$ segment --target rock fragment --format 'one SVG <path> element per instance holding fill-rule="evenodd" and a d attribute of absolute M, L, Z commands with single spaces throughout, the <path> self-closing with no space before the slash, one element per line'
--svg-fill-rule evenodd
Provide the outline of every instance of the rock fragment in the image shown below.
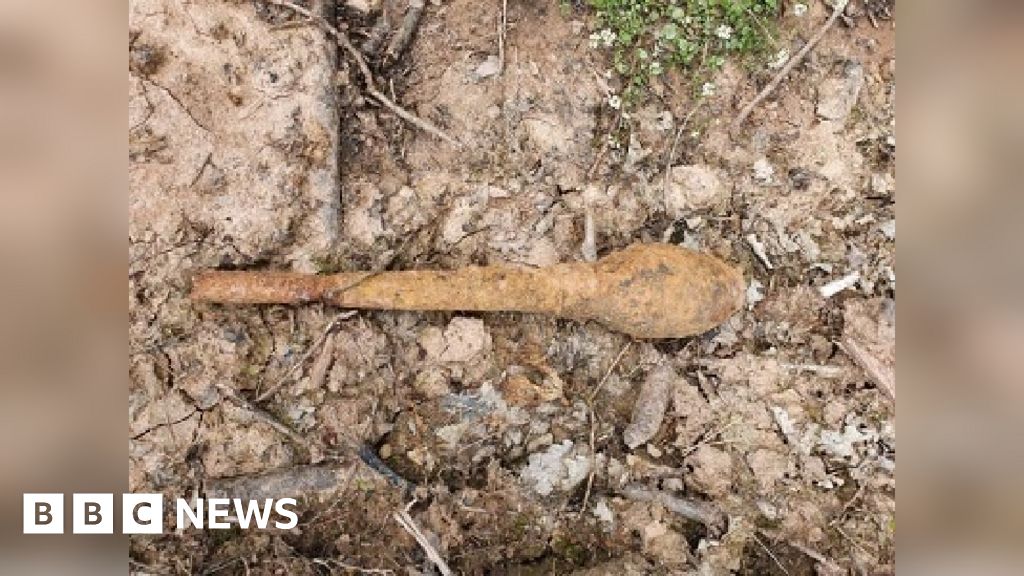
<path fill-rule="evenodd" d="M 846 304 L 844 314 L 844 330 L 841 347 L 866 373 L 878 387 L 894 401 L 896 396 L 895 364 L 895 311 L 891 301 L 877 299 L 869 301 L 852 300 Z"/>
<path fill-rule="evenodd" d="M 530 455 L 528 465 L 522 470 L 520 478 L 537 493 L 542 496 L 550 495 L 554 490 L 571 491 L 588 477 L 591 467 L 591 458 L 580 449 L 574 449 L 574 442 L 564 439 L 561 443 L 552 445 L 544 451 L 536 453 Z"/>
<path fill-rule="evenodd" d="M 789 471 L 790 461 L 786 456 L 770 449 L 762 448 L 747 454 L 747 463 L 754 475 L 761 489 L 767 491 L 772 489 L 776 481 L 783 479 Z"/>
<path fill-rule="evenodd" d="M 714 498 L 726 496 L 731 490 L 732 482 L 732 458 L 726 451 L 705 445 L 698 448 L 686 461 L 695 469 L 685 480 L 698 490 Z"/>
<path fill-rule="evenodd" d="M 440 355 L 441 362 L 467 362 L 491 346 L 491 338 L 482 320 L 474 318 L 458 317 L 452 320 L 444 332 L 445 349 Z"/>
<path fill-rule="evenodd" d="M 844 121 L 856 104 L 861 89 L 864 83 L 864 74 L 863 67 L 858 63 L 852 63 L 846 67 L 842 78 L 830 78 L 821 83 L 818 89 L 817 113 L 819 117 L 825 120 L 840 122 Z"/>
<path fill-rule="evenodd" d="M 681 165 L 670 168 L 664 195 L 664 202 L 667 213 L 674 218 L 680 218 L 692 215 L 692 211 L 705 210 L 717 207 L 725 201 L 727 194 L 727 190 L 717 172 L 708 166 L 698 165 L 689 166 Z"/>
<path fill-rule="evenodd" d="M 634 449 L 648 441 L 656 435 L 661 425 L 669 403 L 672 386 L 678 377 L 673 368 L 667 365 L 660 365 L 650 373 L 642 386 L 634 408 L 631 421 L 623 434 L 623 440 L 630 449 Z"/>
<path fill-rule="evenodd" d="M 478 80 L 482 80 L 497 75 L 501 70 L 500 62 L 497 56 L 491 55 L 477 66 L 472 75 Z"/>

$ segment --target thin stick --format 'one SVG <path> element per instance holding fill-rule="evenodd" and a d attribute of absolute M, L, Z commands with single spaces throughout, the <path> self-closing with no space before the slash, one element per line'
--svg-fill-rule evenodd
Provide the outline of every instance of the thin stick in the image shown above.
<path fill-rule="evenodd" d="M 273 385 L 265 391 L 261 393 L 257 390 L 258 394 L 255 401 L 259 403 L 264 401 L 275 393 L 288 382 L 297 370 L 300 367 L 306 363 L 315 351 L 319 350 L 325 343 L 330 334 L 335 330 L 340 322 L 353 316 L 358 312 L 354 310 L 350 310 L 337 315 L 329 323 L 321 335 L 303 354 L 301 358 L 294 362 L 280 379 Z"/>
<path fill-rule="evenodd" d="M 879 26 L 876 18 L 870 5 L 868 5 L 867 0 L 864 0 L 862 3 L 864 9 L 868 16 L 873 28 L 877 29 Z"/>
<path fill-rule="evenodd" d="M 399 510 L 394 513 L 394 517 L 399 524 L 413 537 L 426 554 L 431 561 L 436 566 L 443 576 L 452 576 L 452 572 L 445 561 L 431 544 L 416 524 L 409 514 L 407 510 Z"/>
<path fill-rule="evenodd" d="M 721 530 L 725 527 L 726 517 L 711 504 L 678 497 L 663 491 L 647 489 L 637 485 L 630 485 L 623 488 L 622 493 L 627 499 L 643 502 L 654 502 L 660 504 L 670 511 L 690 520 L 700 523 L 715 531 Z"/>
<path fill-rule="evenodd" d="M 499 24 L 498 37 L 498 41 L 499 75 L 503 73 L 505 65 L 505 41 L 507 26 L 507 0 L 502 0 L 502 10 Z"/>
<path fill-rule="evenodd" d="M 613 361 L 597 386 L 591 392 L 586 402 L 590 419 L 590 471 L 587 482 L 585 493 L 580 512 L 580 516 L 586 511 L 589 501 L 596 472 L 596 418 L 593 408 L 593 403 L 596 396 L 603 387 L 633 342 L 629 341 L 623 347 Z"/>
<path fill-rule="evenodd" d="M 310 451 L 310 445 L 307 439 L 280 421 L 270 413 L 254 405 L 240 395 L 234 390 L 223 384 L 218 384 L 217 387 L 220 392 L 238 406 L 248 411 L 258 420 L 266 424 L 290 440 L 298 446 Z"/>
<path fill-rule="evenodd" d="M 347 35 L 307 9 L 287 0 L 264 0 L 272 4 L 290 9 L 299 14 L 308 18 L 319 26 L 335 39 L 338 44 L 355 60 L 365 83 L 367 93 L 392 112 L 404 120 L 457 148 L 462 148 L 460 143 L 437 127 L 400 107 L 377 89 L 372 73 L 361 53 L 350 41 Z"/>
<path fill-rule="evenodd" d="M 334 559 L 313 558 L 312 562 L 317 565 L 323 566 L 329 569 L 333 566 L 346 570 L 362 574 L 369 574 L 392 575 L 395 571 L 388 569 L 365 568 L 350 564 Z"/>
<path fill-rule="evenodd" d="M 368 88 L 366 92 L 376 99 L 379 103 L 404 120 L 410 123 L 424 131 L 442 140 L 456 148 L 462 148 L 462 144 L 431 123 L 407 111 L 393 102 L 375 88 Z"/>
<path fill-rule="evenodd" d="M 396 62 L 403 52 L 407 49 L 411 42 L 419 23 L 425 7 L 425 0 L 409 0 L 407 11 L 403 20 L 403 24 L 398 33 L 393 39 L 388 48 L 385 57 L 392 62 Z"/>
<path fill-rule="evenodd" d="M 584 220 L 584 239 L 581 248 L 581 254 L 586 262 L 593 262 L 597 261 L 596 233 L 596 225 L 594 217 L 594 210 L 590 202 L 587 202 L 585 207 Z"/>
<path fill-rule="evenodd" d="M 372 56 L 376 55 L 390 30 L 387 13 L 387 5 L 385 2 L 383 11 L 378 18 L 360 47 L 361 51 Z"/>
<path fill-rule="evenodd" d="M 755 542 L 759 544 L 783 572 L 785 574 L 789 576 L 789 572 L 781 562 L 769 548 L 759 539 L 757 535 L 752 533 L 751 535 Z"/>
<path fill-rule="evenodd" d="M 610 146 L 610 140 L 606 138 L 597 156 L 587 172 L 586 176 L 587 180 L 591 180 L 605 157 Z M 622 118 L 621 114 L 619 114 L 613 127 L 612 132 L 616 132 L 621 124 Z"/>
<path fill-rule="evenodd" d="M 582 503 L 578 516 L 582 517 L 587 509 L 596 472 L 596 418 L 592 404 L 588 404 L 588 411 L 590 423 L 590 434 L 589 438 L 590 454 L 590 470 Z"/>
<path fill-rule="evenodd" d="M 893 369 L 854 339 L 848 336 L 841 340 L 840 347 L 855 363 L 865 371 L 870 378 L 886 395 L 891 402 L 896 402 L 896 381 Z"/>
<path fill-rule="evenodd" d="M 789 542 L 790 545 L 804 554 L 827 568 L 831 574 L 846 573 L 838 564 L 817 551 L 796 542 Z"/>
<path fill-rule="evenodd" d="M 798 53 L 791 58 L 761 92 L 743 108 L 731 125 L 731 131 L 735 134 L 746 120 L 756 106 L 764 100 L 779 86 L 782 81 L 806 56 L 821 40 L 845 9 L 848 0 L 837 0 L 832 13 L 823 25 Z"/>
<path fill-rule="evenodd" d="M 632 340 L 625 344 L 611 364 L 599 383 L 591 392 L 587 400 L 588 403 L 592 403 L 599 392 L 610 377 L 610 376 L 626 352 L 632 344 Z"/>
<path fill-rule="evenodd" d="M 687 127 L 690 120 L 700 107 L 700 103 L 698 103 L 684 118 L 674 137 L 669 153 L 665 163 L 665 172 L 663 180 L 663 191 L 667 192 L 670 178 L 670 169 L 675 157 L 676 149 L 679 142 L 680 138 Z"/>
<path fill-rule="evenodd" d="M 682 134 L 685 129 L 685 123 L 680 126 L 676 133 L 670 148 L 669 154 L 666 160 L 665 165 L 663 181 L 663 191 L 667 193 L 669 185 L 671 165 L 675 155 L 677 145 Z"/>

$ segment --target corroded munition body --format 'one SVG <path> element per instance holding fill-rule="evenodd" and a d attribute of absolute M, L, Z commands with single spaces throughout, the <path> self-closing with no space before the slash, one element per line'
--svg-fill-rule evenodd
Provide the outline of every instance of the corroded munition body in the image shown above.
<path fill-rule="evenodd" d="M 200 301 L 241 304 L 297 303 L 320 301 L 347 308 L 418 310 L 516 311 L 548 314 L 583 321 L 592 320 L 639 338 L 677 338 L 701 333 L 720 324 L 744 304 L 745 284 L 740 272 L 712 256 L 665 244 L 637 244 L 607 256 L 594 263 L 571 263 L 536 269 L 506 266 L 468 267 L 450 271 L 406 271 L 375 273 L 345 273 L 321 276 L 281 272 L 213 271 L 200 273 L 194 278 L 192 297 Z"/>

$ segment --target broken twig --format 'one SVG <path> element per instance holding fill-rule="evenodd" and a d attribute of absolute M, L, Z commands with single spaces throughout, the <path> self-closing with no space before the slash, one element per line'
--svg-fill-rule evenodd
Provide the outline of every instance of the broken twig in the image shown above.
<path fill-rule="evenodd" d="M 806 56 L 820 41 L 825 35 L 845 9 L 848 0 L 835 0 L 835 5 L 832 13 L 823 25 L 817 32 L 782 68 L 761 92 L 743 108 L 731 125 L 731 131 L 735 134 L 746 120 L 756 106 L 764 100 L 780 85 L 782 81 Z"/>
<path fill-rule="evenodd" d="M 891 401 L 896 402 L 896 384 L 894 371 L 882 360 L 878 358 L 853 338 L 844 337 L 840 343 L 840 347 L 857 365 L 861 367 L 873 382 L 888 396 Z"/>
<path fill-rule="evenodd" d="M 596 396 L 603 387 L 633 342 L 629 341 L 623 347 L 613 361 L 599 383 L 591 392 L 586 402 L 590 421 L 590 471 L 587 482 L 584 497 L 580 511 L 580 516 L 586 511 L 589 501 L 596 471 L 596 417 L 593 407 L 593 403 Z"/>
<path fill-rule="evenodd" d="M 416 541 L 426 554 L 428 558 L 438 569 L 443 576 L 452 576 L 452 572 L 445 561 L 423 533 L 409 514 L 407 509 L 397 511 L 393 514 L 396 520 Z"/>
<path fill-rule="evenodd" d="M 350 310 L 337 315 L 328 324 L 326 328 L 316 342 L 307 349 L 304 353 L 285 373 L 277 382 L 265 391 L 261 393 L 257 389 L 257 396 L 255 401 L 259 403 L 264 401 L 273 395 L 291 379 L 298 369 L 307 362 L 314 352 L 322 348 L 325 344 L 330 336 L 337 328 L 341 321 L 350 318 L 358 312 L 354 310 Z"/>
<path fill-rule="evenodd" d="M 752 533 L 751 536 L 754 541 L 765 551 L 774 562 L 782 571 L 786 576 L 790 576 L 789 572 L 779 559 L 763 541 L 754 533 Z"/>
<path fill-rule="evenodd" d="M 505 62 L 505 42 L 507 31 L 507 0 L 502 0 L 502 7 L 498 30 L 498 59 L 499 57 L 498 71 L 499 75 L 504 72 Z"/>
<path fill-rule="evenodd" d="M 383 106 L 404 120 L 426 132 L 448 143 L 457 148 L 461 148 L 461 144 L 456 140 L 431 123 L 407 111 L 395 103 L 377 89 L 372 73 L 361 52 L 352 44 L 347 35 L 320 17 L 303 7 L 287 0 L 264 0 L 272 4 L 290 9 L 299 14 L 306 17 L 318 25 L 336 40 L 339 45 L 349 54 L 356 63 L 366 85 L 366 92 Z"/>
<path fill-rule="evenodd" d="M 259 407 L 254 405 L 234 390 L 223 384 L 218 384 L 217 387 L 221 394 L 229 399 L 238 406 L 251 413 L 253 417 L 269 426 L 290 440 L 298 446 L 308 451 L 311 451 L 310 445 L 307 439 L 266 411 Z"/>
<path fill-rule="evenodd" d="M 711 504 L 678 497 L 663 491 L 647 489 L 636 485 L 625 486 L 622 493 L 627 499 L 644 502 L 652 502 L 660 504 L 670 511 L 690 520 L 701 523 L 717 533 L 724 531 L 726 522 L 725 516 Z"/>
<path fill-rule="evenodd" d="M 425 7 L 425 0 L 409 0 L 408 8 L 404 17 L 402 26 L 392 40 L 385 54 L 385 62 L 394 64 L 408 47 L 411 42 L 419 23 Z"/>

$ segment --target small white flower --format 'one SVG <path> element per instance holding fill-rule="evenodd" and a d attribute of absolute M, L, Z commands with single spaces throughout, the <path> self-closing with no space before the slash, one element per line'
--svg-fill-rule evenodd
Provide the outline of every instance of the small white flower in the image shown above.
<path fill-rule="evenodd" d="M 611 47 L 616 39 L 617 38 L 616 33 L 609 29 L 603 29 L 600 33 L 600 38 L 603 43 L 605 47 Z"/>
<path fill-rule="evenodd" d="M 806 4 L 797 2 L 793 7 L 793 12 L 796 17 L 802 17 L 807 12 L 808 8 Z"/>
<path fill-rule="evenodd" d="M 711 82 L 705 82 L 702 86 L 701 92 L 703 97 L 710 97 L 714 95 L 716 90 L 716 86 Z"/>
<path fill-rule="evenodd" d="M 619 109 L 622 103 L 621 99 L 618 95 L 614 94 L 609 94 L 608 99 L 608 104 L 611 108 L 615 109 Z"/>
<path fill-rule="evenodd" d="M 786 64 L 790 58 L 790 54 L 788 49 L 783 48 L 775 54 L 774 58 L 769 62 L 769 68 L 774 69 L 780 68 Z"/>
<path fill-rule="evenodd" d="M 715 31 L 715 35 L 724 40 L 729 40 L 732 36 L 733 30 L 730 26 L 726 24 L 721 24 Z"/>
<path fill-rule="evenodd" d="M 663 68 L 660 62 L 656 61 L 653 61 L 650 66 L 650 73 L 655 76 L 659 75 L 663 73 Z"/>

